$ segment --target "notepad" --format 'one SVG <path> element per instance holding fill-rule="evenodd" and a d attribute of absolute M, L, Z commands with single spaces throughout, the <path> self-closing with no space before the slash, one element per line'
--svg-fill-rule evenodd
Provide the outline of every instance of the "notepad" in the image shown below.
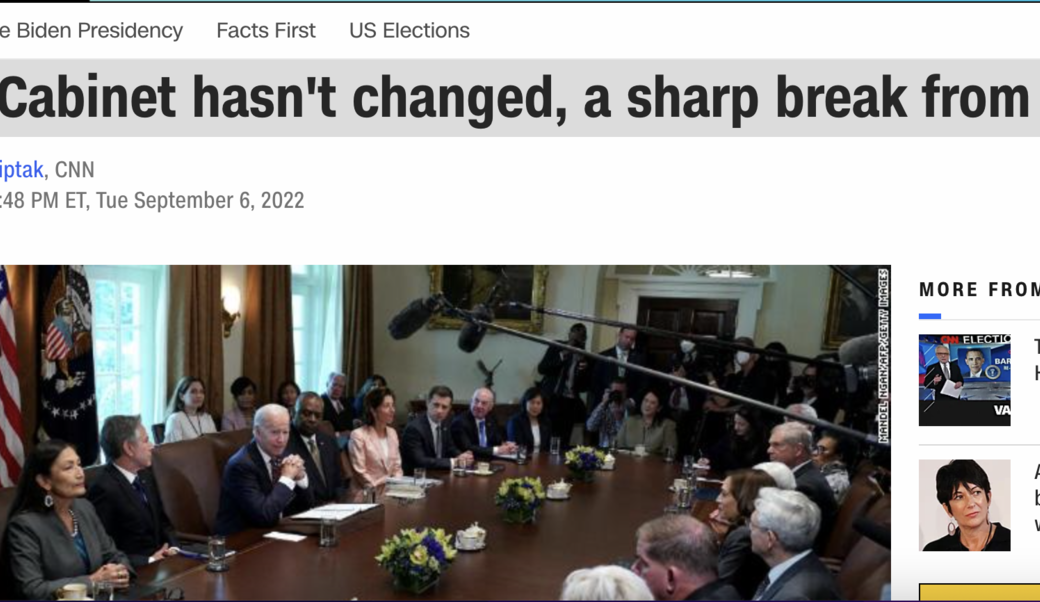
<path fill-rule="evenodd" d="M 442 483 L 441 479 L 431 478 L 426 478 L 417 480 L 412 477 L 389 477 L 386 482 L 388 486 L 407 485 L 416 485 L 428 488 L 441 485 Z"/>
<path fill-rule="evenodd" d="M 375 508 L 377 504 L 331 504 L 319 507 L 291 517 L 294 520 L 313 520 L 317 521 L 329 519 L 337 521 L 342 521 L 356 514 Z"/>

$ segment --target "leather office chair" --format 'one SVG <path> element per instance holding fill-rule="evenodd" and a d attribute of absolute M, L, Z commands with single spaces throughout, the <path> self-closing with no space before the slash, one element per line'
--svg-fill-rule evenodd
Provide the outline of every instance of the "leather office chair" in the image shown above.
<path fill-rule="evenodd" d="M 164 443 L 165 435 L 165 424 L 161 423 L 157 424 L 153 424 L 152 428 L 153 444 L 158 445 Z"/>
<path fill-rule="evenodd" d="M 857 475 L 853 480 L 836 518 L 834 527 L 823 553 L 824 558 L 841 560 L 845 558 L 861 536 L 853 527 L 856 519 L 865 515 L 872 506 L 881 496 L 881 490 L 869 476 L 861 476 Z"/>
<path fill-rule="evenodd" d="M 219 501 L 223 466 L 217 462 L 214 442 L 209 436 L 158 446 L 153 453 L 153 470 L 166 512 L 175 529 L 193 539 L 205 538 L 213 532 Z"/>
<path fill-rule="evenodd" d="M 837 576 L 838 586 L 847 600 L 877 600 L 880 593 L 880 589 L 883 584 L 891 581 L 891 554 L 889 550 L 866 537 L 861 537 L 854 545 L 845 559 Z M 867 518 L 881 525 L 891 526 L 891 497 L 886 495 L 877 501 L 866 514 Z"/>

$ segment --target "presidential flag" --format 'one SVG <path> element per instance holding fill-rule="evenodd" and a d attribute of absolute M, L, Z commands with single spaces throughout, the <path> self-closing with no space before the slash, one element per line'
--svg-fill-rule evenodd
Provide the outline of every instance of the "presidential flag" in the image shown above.
<path fill-rule="evenodd" d="M 98 457 L 99 447 L 91 326 L 92 315 L 89 287 L 83 266 L 39 266 L 38 317 L 41 344 L 40 403 L 40 439 L 58 438 L 75 444 L 84 466 L 94 464 Z"/>

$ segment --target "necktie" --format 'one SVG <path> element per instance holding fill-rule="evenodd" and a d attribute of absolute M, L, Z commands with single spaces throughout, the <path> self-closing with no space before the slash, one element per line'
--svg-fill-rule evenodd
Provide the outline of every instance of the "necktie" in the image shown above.
<path fill-rule="evenodd" d="M 316 437 L 313 437 L 307 441 L 307 446 L 317 468 L 317 470 L 323 481 L 324 479 L 324 475 L 320 453 L 316 441 Z"/>
<path fill-rule="evenodd" d="M 435 452 L 435 457 L 439 459 L 442 457 L 442 450 L 440 426 L 439 425 L 433 429 L 434 442 Z"/>
<path fill-rule="evenodd" d="M 763 596 L 768 588 L 770 584 L 770 580 L 767 574 L 756 591 L 753 600 L 760 600 Z"/>
<path fill-rule="evenodd" d="M 271 472 L 271 477 L 272 485 L 277 484 L 280 478 L 280 468 L 281 460 L 276 458 L 271 458 L 270 462 Z"/>
<path fill-rule="evenodd" d="M 627 363 L 628 359 L 628 352 L 619 352 L 618 356 L 618 360 L 623 363 Z M 626 368 L 618 366 L 618 376 L 621 378 L 625 378 L 626 374 Z"/>
<path fill-rule="evenodd" d="M 479 441 L 479 447 L 487 447 L 487 439 L 485 425 L 485 421 L 478 421 Z"/>
<path fill-rule="evenodd" d="M 944 363 L 942 364 L 945 377 L 948 381 L 950 378 L 948 363 Z"/>
<path fill-rule="evenodd" d="M 141 500 L 143 504 L 147 507 L 149 506 L 148 498 L 142 482 L 139 476 L 136 476 L 132 484 L 133 488 L 137 493 Z"/>

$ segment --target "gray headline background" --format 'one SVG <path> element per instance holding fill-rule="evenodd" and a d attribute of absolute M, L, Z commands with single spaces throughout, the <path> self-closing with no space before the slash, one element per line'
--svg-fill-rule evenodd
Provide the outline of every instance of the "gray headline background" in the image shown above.
<path fill-rule="evenodd" d="M 136 85 L 158 86 L 163 75 L 178 89 L 171 98 L 176 118 L 154 117 L 64 118 L 0 117 L 3 136 L 194 137 L 352 137 L 435 136 L 583 137 L 604 136 L 687 137 L 691 136 L 858 137 L 902 136 L 913 137 L 962 136 L 1013 137 L 1040 136 L 1040 106 L 1031 108 L 1029 117 L 1013 117 L 989 117 L 990 97 L 984 115 L 973 119 L 959 115 L 959 96 L 954 98 L 953 117 L 925 117 L 925 95 L 920 92 L 929 74 L 941 73 L 938 85 L 981 85 L 989 96 L 990 85 L 1025 85 L 1032 101 L 1040 104 L 1040 60 L 469 60 L 336 60 L 0 60 L 0 78 L 16 75 L 26 80 L 27 91 L 8 93 L 9 104 L 31 101 L 28 91 L 35 85 L 49 85 L 57 95 L 57 74 L 68 74 L 70 85 L 124 85 L 130 94 Z M 361 84 L 379 87 L 383 73 L 407 90 L 421 83 L 434 87 L 460 84 L 466 92 L 473 84 L 500 87 L 511 84 L 525 90 L 541 83 L 543 74 L 552 74 L 552 106 L 567 108 L 566 124 L 557 128 L 557 118 L 504 117 L 496 112 L 489 128 L 475 129 L 466 118 L 358 117 L 353 110 L 353 94 Z M 680 90 L 680 109 L 687 98 L 681 94 L 689 85 L 714 86 L 755 86 L 759 102 L 757 115 L 741 121 L 741 129 L 732 129 L 732 94 L 724 97 L 721 117 L 630 117 L 628 91 L 634 85 L 653 87 L 656 73 Z M 882 75 L 892 74 L 892 87 L 907 86 L 901 98 L 908 117 L 836 118 L 827 115 L 822 96 L 817 105 L 817 116 L 792 118 L 777 118 L 777 75 L 782 73 L 802 90 L 805 103 L 807 86 L 842 84 L 850 90 L 849 109 L 853 108 L 857 86 L 870 85 L 878 90 L 878 110 L 882 108 Z M 194 117 L 194 74 L 222 91 L 227 85 L 297 85 L 304 91 L 302 117 Z M 612 117 L 595 119 L 584 116 L 587 87 L 599 84 L 609 88 Z M 329 77 L 337 90 L 331 102 L 338 115 L 333 118 L 320 114 L 320 95 L 307 95 L 306 77 Z M 935 95 L 937 115 L 941 115 L 941 93 Z M 87 72 L 98 73 L 98 81 L 88 82 Z"/>

